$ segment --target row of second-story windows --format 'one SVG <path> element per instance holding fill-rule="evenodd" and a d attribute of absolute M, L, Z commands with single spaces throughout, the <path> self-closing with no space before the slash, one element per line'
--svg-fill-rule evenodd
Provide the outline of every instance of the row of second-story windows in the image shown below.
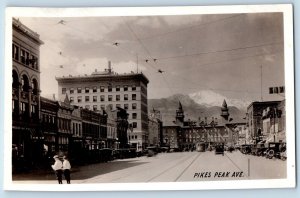
<path fill-rule="evenodd" d="M 100 97 L 96 96 L 84 96 L 84 101 L 87 102 L 96 102 L 115 101 L 121 101 L 121 97 L 120 95 L 116 95 L 114 99 L 113 95 L 108 95 L 106 99 L 105 95 L 100 95 Z M 136 94 L 132 94 L 130 99 L 134 101 L 137 100 L 137 96 Z M 82 96 L 78 96 L 77 99 L 77 103 L 79 103 L 83 102 L 83 98 Z M 129 98 L 128 94 L 124 94 L 123 99 L 123 101 L 128 101 L 129 99 Z M 70 101 L 71 103 L 74 102 L 74 97 L 70 97 Z"/>
<path fill-rule="evenodd" d="M 14 44 L 12 44 L 12 56 L 14 60 L 19 62 L 34 69 L 37 69 L 38 71 L 38 60 L 37 56 L 22 48 Z"/>
<path fill-rule="evenodd" d="M 88 123 L 84 123 L 83 121 L 82 126 L 82 131 L 84 134 L 84 136 L 89 136 L 97 138 L 101 137 L 100 136 L 100 129 L 99 125 L 92 124 Z"/>
<path fill-rule="evenodd" d="M 64 130 L 69 131 L 71 130 L 71 120 L 62 118 L 58 118 L 58 127 L 60 130 Z"/>
<path fill-rule="evenodd" d="M 42 121 L 43 123 L 56 124 L 55 121 L 55 116 L 50 115 L 46 114 L 42 114 Z"/>
<path fill-rule="evenodd" d="M 130 87 L 126 85 L 122 86 L 122 89 L 121 88 L 121 86 L 118 86 L 114 87 L 110 86 L 104 87 L 106 86 L 100 86 L 99 91 L 101 92 L 105 92 L 105 89 L 106 87 L 108 92 L 112 92 L 114 91 L 118 92 L 122 90 L 124 91 L 129 91 L 129 88 L 131 88 L 131 91 L 136 91 L 137 89 L 137 87 L 136 86 L 132 86 Z M 74 94 L 76 89 L 77 91 L 77 93 L 97 93 L 98 91 L 98 87 L 97 86 L 91 87 L 85 87 L 83 91 L 82 87 L 74 88 L 70 88 L 69 90 L 69 94 Z M 67 92 L 67 88 L 62 88 L 62 94 L 65 94 Z"/>
<path fill-rule="evenodd" d="M 81 125 L 80 123 L 73 123 L 73 127 L 72 132 L 75 136 L 82 136 Z"/>
<path fill-rule="evenodd" d="M 14 114 L 18 114 L 20 110 L 20 114 L 25 116 L 29 116 L 29 109 L 30 111 L 31 118 L 32 117 L 38 116 L 38 114 L 37 105 L 32 104 L 30 110 L 29 108 L 29 104 L 24 102 L 21 102 L 20 105 L 20 109 L 18 107 L 19 107 L 19 101 L 15 100 L 12 100 L 12 113 Z"/>
<path fill-rule="evenodd" d="M 92 105 L 92 110 L 94 111 L 101 110 L 105 110 L 106 108 L 106 105 L 99 105 L 101 106 L 96 105 Z M 116 110 L 119 106 L 119 108 L 124 108 L 125 110 L 129 110 L 129 104 L 124 104 L 123 106 L 120 104 L 116 104 L 115 106 Z M 131 105 L 131 109 L 134 110 L 138 109 L 137 108 L 137 104 L 136 103 L 132 103 Z M 89 109 L 91 109 L 91 106 L 89 105 L 85 105 L 84 108 Z M 108 104 L 107 106 L 110 106 L 111 109 L 114 109 L 114 105 L 112 104 Z M 135 119 L 137 118 L 132 118 Z M 98 108 L 99 107 L 101 108 Z"/>

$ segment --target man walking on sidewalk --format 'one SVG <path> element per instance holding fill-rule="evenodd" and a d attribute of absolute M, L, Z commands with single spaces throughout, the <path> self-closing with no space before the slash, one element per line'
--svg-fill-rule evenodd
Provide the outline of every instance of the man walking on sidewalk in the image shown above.
<path fill-rule="evenodd" d="M 53 170 L 54 170 L 59 184 L 62 184 L 62 172 L 63 164 L 59 158 L 58 155 L 56 155 L 53 157 L 55 161 L 55 163 L 51 166 Z"/>
<path fill-rule="evenodd" d="M 65 178 L 67 182 L 67 184 L 70 184 L 70 173 L 71 165 L 67 157 L 65 156 L 62 158 L 64 159 L 63 164 L 63 171 Z"/>

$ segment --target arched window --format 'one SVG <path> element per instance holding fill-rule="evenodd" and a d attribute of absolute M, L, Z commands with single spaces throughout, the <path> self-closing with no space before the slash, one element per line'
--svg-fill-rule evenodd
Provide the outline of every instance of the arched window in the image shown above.
<path fill-rule="evenodd" d="M 32 93 L 36 95 L 38 94 L 38 83 L 36 79 L 33 79 L 32 82 Z"/>
<path fill-rule="evenodd" d="M 13 77 L 12 81 L 13 79 L 12 86 L 12 87 L 17 89 L 18 87 L 19 89 L 19 78 L 17 72 L 14 70 L 13 69 L 12 79 Z"/>
<path fill-rule="evenodd" d="M 28 78 L 25 74 L 23 75 L 22 76 L 22 91 L 28 91 L 29 89 L 29 82 Z"/>

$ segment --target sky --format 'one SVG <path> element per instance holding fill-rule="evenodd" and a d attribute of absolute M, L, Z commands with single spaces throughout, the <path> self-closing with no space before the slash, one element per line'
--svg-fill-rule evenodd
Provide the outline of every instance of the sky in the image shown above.
<path fill-rule="evenodd" d="M 221 105 L 224 98 L 229 106 L 233 105 L 244 108 L 252 101 L 267 100 L 282 100 L 285 96 L 269 94 L 269 87 L 284 85 L 284 60 L 283 17 L 281 13 L 255 13 L 243 14 L 221 14 L 199 15 L 115 17 L 49 18 L 36 17 L 28 18 L 23 17 L 18 19 L 24 24 L 40 35 L 40 39 L 44 42 L 40 49 L 41 91 L 42 96 L 48 97 L 58 93 L 57 82 L 54 77 L 73 75 L 89 75 L 96 69 L 100 71 L 107 68 L 108 60 L 112 62 L 113 70 L 118 73 L 143 72 L 149 80 L 148 89 L 148 98 L 164 98 L 178 93 L 190 95 L 196 102 L 214 105 Z"/>

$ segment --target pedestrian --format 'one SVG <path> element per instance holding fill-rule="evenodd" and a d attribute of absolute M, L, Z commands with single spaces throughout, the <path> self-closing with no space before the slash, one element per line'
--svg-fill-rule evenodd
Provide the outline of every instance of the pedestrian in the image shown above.
<path fill-rule="evenodd" d="M 55 171 L 56 177 L 58 181 L 59 184 L 62 184 L 62 172 L 63 164 L 59 158 L 58 155 L 56 155 L 53 157 L 55 161 L 55 163 L 51 166 L 54 171 Z"/>
<path fill-rule="evenodd" d="M 62 158 L 64 159 L 63 162 L 63 170 L 64 176 L 67 182 L 67 184 L 70 184 L 70 178 L 71 180 L 70 176 L 70 173 L 71 165 L 67 157 L 65 156 Z"/>

